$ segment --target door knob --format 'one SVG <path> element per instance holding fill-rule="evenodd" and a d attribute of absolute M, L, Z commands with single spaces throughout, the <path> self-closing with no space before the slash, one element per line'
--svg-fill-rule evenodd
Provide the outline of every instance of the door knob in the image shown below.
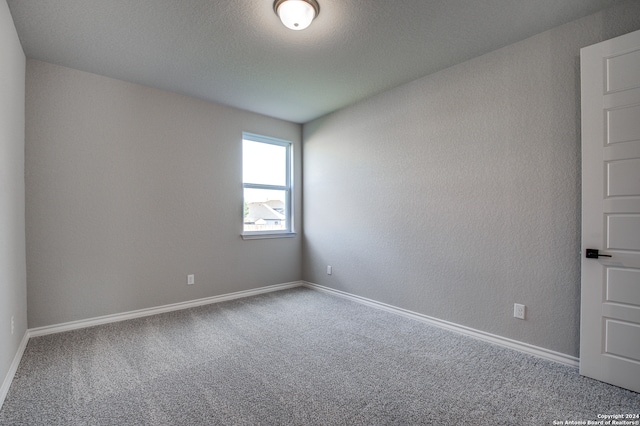
<path fill-rule="evenodd" d="M 586 258 L 591 258 L 596 259 L 600 257 L 612 257 L 611 255 L 601 254 L 599 254 L 599 250 L 597 249 L 586 249 Z"/>

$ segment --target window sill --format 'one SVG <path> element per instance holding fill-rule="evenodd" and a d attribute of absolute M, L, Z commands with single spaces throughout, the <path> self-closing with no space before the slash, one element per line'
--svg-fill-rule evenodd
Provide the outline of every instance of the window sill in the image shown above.
<path fill-rule="evenodd" d="M 265 239 L 282 238 L 292 238 L 296 236 L 296 232 L 284 232 L 282 233 L 262 233 L 240 234 L 243 240 Z"/>

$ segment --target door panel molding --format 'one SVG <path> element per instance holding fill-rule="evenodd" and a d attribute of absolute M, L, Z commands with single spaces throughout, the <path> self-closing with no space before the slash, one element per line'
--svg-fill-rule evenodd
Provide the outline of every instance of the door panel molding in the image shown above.
<path fill-rule="evenodd" d="M 599 380 L 640 392 L 640 30 L 620 37 L 581 49 L 582 131 L 582 228 L 580 373 Z M 608 257 L 585 258 L 586 248 L 605 251 L 600 255 Z"/>

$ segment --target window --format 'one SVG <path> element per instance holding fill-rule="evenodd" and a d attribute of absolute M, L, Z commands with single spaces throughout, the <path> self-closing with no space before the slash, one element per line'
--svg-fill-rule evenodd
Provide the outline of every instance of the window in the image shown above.
<path fill-rule="evenodd" d="M 243 218 L 243 231 L 242 235 L 244 239 L 261 238 L 290 237 L 294 235 L 292 220 L 293 216 L 292 211 L 292 144 L 289 142 L 253 134 L 243 133 L 243 197 L 244 201 Z"/>

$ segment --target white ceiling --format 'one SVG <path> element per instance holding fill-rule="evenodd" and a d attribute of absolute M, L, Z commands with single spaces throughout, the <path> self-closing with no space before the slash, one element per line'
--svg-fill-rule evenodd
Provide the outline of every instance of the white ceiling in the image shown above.
<path fill-rule="evenodd" d="M 623 1 L 617 0 L 320 0 L 320 14 L 308 29 L 298 32 L 285 29 L 273 11 L 273 0 L 7 0 L 27 57 L 102 75 L 184 94 L 295 122 L 303 123 L 387 89 L 435 72 Z"/>

